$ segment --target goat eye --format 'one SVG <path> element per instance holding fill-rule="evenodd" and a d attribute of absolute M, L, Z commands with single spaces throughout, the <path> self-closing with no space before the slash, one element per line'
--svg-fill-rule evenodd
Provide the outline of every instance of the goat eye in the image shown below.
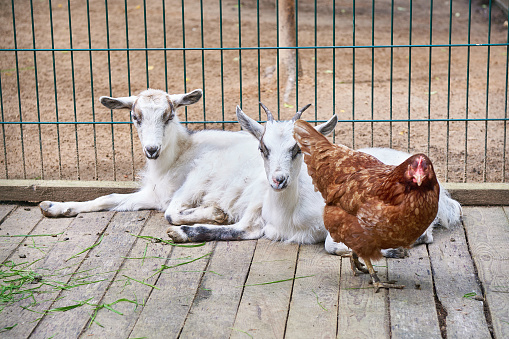
<path fill-rule="evenodd" d="M 133 113 L 131 115 L 133 121 L 137 124 L 141 124 L 141 120 L 138 116 Z"/>
<path fill-rule="evenodd" d="M 265 158 L 268 158 L 269 154 L 269 150 L 262 144 L 261 145 L 260 143 L 259 150 Z"/>
<path fill-rule="evenodd" d="M 175 114 L 173 113 L 175 112 L 170 112 L 172 113 L 166 114 L 164 115 L 163 118 L 165 124 L 172 120 L 173 119 Z"/>
<path fill-rule="evenodd" d="M 293 147 L 292 152 L 292 159 L 294 159 L 297 155 L 301 154 L 301 150 L 299 146 L 297 144 Z"/>

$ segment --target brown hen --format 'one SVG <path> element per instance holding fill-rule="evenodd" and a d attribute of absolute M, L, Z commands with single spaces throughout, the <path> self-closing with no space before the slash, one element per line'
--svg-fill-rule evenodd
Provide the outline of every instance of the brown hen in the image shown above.
<path fill-rule="evenodd" d="M 322 194 L 326 204 L 324 211 L 324 224 L 334 241 L 343 243 L 352 249 L 351 265 L 355 275 L 357 269 L 365 273 L 370 273 L 376 293 L 381 288 L 403 288 L 403 286 L 387 282 L 381 282 L 373 268 L 371 261 L 382 257 L 381 249 L 401 247 L 410 247 L 427 228 L 434 219 L 438 211 L 439 187 L 431 162 L 425 154 L 415 154 L 398 166 L 385 165 L 374 157 L 364 153 L 355 151 L 343 145 L 334 145 L 318 132 L 308 123 L 299 119 L 294 126 L 294 136 L 301 148 L 308 171 L 317 190 Z M 359 262 L 358 256 L 365 260 L 368 270 Z"/>

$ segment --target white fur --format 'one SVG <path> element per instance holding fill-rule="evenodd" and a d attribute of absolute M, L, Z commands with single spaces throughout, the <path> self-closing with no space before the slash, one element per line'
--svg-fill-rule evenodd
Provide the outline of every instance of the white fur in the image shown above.
<path fill-rule="evenodd" d="M 246 115 L 237 107 L 237 116 L 243 128 L 251 133 L 259 141 L 263 164 L 258 170 L 262 176 L 256 179 L 256 185 L 263 182 L 250 196 L 251 201 L 258 201 L 257 206 L 262 206 L 260 218 L 255 218 L 249 223 L 239 222 L 231 226 L 195 225 L 201 228 L 185 227 L 170 227 L 167 234 L 176 241 L 211 240 L 228 240 L 251 239 L 256 235 L 274 240 L 302 243 L 317 243 L 325 240 L 325 248 L 329 253 L 344 254 L 350 250 L 344 245 L 336 243 L 331 239 L 323 224 L 323 213 L 324 203 L 320 193 L 315 191 L 301 154 L 292 157 L 292 151 L 296 144 L 293 135 L 294 120 L 277 122 L 270 119 L 264 127 Z M 418 241 L 428 243 L 432 241 L 432 228 L 436 221 L 446 226 L 459 222 L 461 217 L 461 209 L 460 204 L 450 198 L 445 190 L 441 188 L 440 209 L 448 212 L 439 216 Z M 381 160 L 396 164 L 408 158 L 409 154 L 389 149 L 367 149 L 365 153 L 372 152 L 376 154 L 382 153 Z M 334 117 L 326 123 L 316 128 L 324 134 L 328 134 L 336 126 L 337 119 Z M 393 249 L 383 253 L 390 256 L 399 255 Z"/>
<path fill-rule="evenodd" d="M 251 217 L 246 211 L 252 211 L 256 216 L 260 215 L 261 205 L 257 206 L 250 198 L 250 194 L 254 194 L 262 183 L 255 184 L 259 172 L 252 170 L 263 166 L 262 161 L 257 153 L 257 142 L 248 133 L 208 130 L 191 133 L 180 124 L 176 111 L 179 107 L 197 102 L 201 97 L 201 89 L 186 94 L 170 95 L 162 91 L 149 89 L 136 96 L 115 98 L 101 97 L 101 102 L 110 109 L 119 108 L 132 110 L 133 120 L 138 132 L 141 143 L 147 159 L 145 169 L 141 172 L 142 183 L 140 191 L 130 194 L 113 194 L 84 202 L 55 202 L 45 201 L 40 204 L 41 209 L 46 216 L 73 216 L 79 213 L 104 210 L 129 211 L 144 209 L 154 209 L 164 211 L 167 218 L 175 217 L 175 222 L 185 216 L 185 222 L 228 223 Z M 244 166 L 231 167 L 232 163 Z M 233 196 L 223 193 L 230 192 Z"/>

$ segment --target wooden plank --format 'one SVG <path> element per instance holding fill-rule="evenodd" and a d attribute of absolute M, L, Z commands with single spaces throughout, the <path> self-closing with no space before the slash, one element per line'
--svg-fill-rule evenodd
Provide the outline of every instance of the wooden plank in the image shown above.
<path fill-rule="evenodd" d="M 258 338 L 283 338 L 293 282 L 290 280 L 272 284 L 252 286 L 245 286 L 243 294 L 231 335 L 232 338 L 245 338 L 247 333 Z M 298 250 L 298 245 L 271 241 L 266 239 L 259 239 L 256 249 L 246 285 L 265 283 L 294 278 L 295 268 Z"/>
<path fill-rule="evenodd" d="M 468 242 L 477 270 L 479 278 L 483 285 L 485 292 L 485 298 L 491 315 L 491 319 L 494 332 L 496 338 L 502 338 L 509 337 L 509 233 L 508 208 L 494 207 L 468 207 L 464 209 L 464 223 L 467 234 Z"/>
<path fill-rule="evenodd" d="M 0 204 L 0 225 L 9 214 L 10 213 L 16 208 L 16 205 Z M 0 227 L 1 229 L 1 225 Z"/>
<path fill-rule="evenodd" d="M 113 193 L 132 193 L 139 187 L 138 183 L 130 181 L 79 181 L 57 180 L 10 180 L 2 179 L 0 182 L 0 201 L 22 201 L 39 202 L 44 200 L 59 201 L 82 201 L 91 200 L 101 196 Z"/>
<path fill-rule="evenodd" d="M 8 261 L 12 261 L 16 265 L 26 263 L 26 265 L 21 265 L 17 267 L 18 269 L 30 264 L 26 271 L 36 271 L 40 266 L 42 262 L 37 260 L 44 258 L 59 241 L 63 241 L 62 233 L 67 229 L 73 220 L 72 218 L 59 219 L 49 218 L 44 218 L 37 225 L 31 234 L 61 234 L 55 237 L 51 236 L 31 237 L 25 238 L 18 248 L 13 252 Z M 0 337 L 7 336 L 15 339 L 17 331 L 27 323 L 21 315 L 23 310 L 20 306 L 27 306 L 31 300 L 25 301 L 19 301 L 19 299 L 12 304 L 9 304 L 1 313 L 0 328 L 9 327 L 18 324 L 15 331 L 8 331 L 0 333 Z M 35 284 L 28 284 L 21 288 L 29 288 L 39 286 Z M 48 299 L 45 295 L 36 296 L 37 300 Z M 11 278 L 20 278 L 22 274 Z"/>
<path fill-rule="evenodd" d="M 313 245 L 301 245 L 299 251 L 296 273 L 296 277 L 303 276 L 310 276 L 312 277 L 295 280 L 291 299 L 290 308 L 285 335 L 288 338 L 336 338 L 336 332 L 337 316 L 338 308 L 339 286 L 341 257 L 328 254 L 324 248 L 324 243 Z"/>
<path fill-rule="evenodd" d="M 113 193 L 130 193 L 136 191 L 139 187 L 139 183 L 131 181 L 79 181 L 57 180 L 12 180 L 0 179 L 0 201 L 22 201 L 39 202 L 44 200 L 61 201 L 82 201 L 91 200 L 101 196 Z M 456 199 L 463 205 L 475 205 L 479 206 L 488 205 L 504 205 L 509 199 L 509 184 L 505 183 L 441 183 L 451 194 L 452 198 Z"/>
<path fill-rule="evenodd" d="M 393 289 L 389 290 L 390 304 L 390 317 L 392 338 L 440 338 L 441 336 L 435 304 L 433 287 L 430 264 L 427 251 L 426 246 L 420 245 L 410 250 L 410 257 L 403 259 L 388 259 L 388 276 L 390 280 L 397 280 L 398 284 L 402 284 L 406 287 L 401 290 Z"/>
<path fill-rule="evenodd" d="M 100 244 L 91 250 L 87 258 L 81 265 L 79 271 L 84 272 L 73 277 L 93 275 L 86 280 L 98 281 L 97 283 L 75 287 L 61 293 L 60 297 L 64 297 L 53 304 L 51 308 L 58 308 L 68 306 L 87 299 L 89 304 L 98 305 L 103 295 L 118 271 L 121 265 L 136 239 L 129 233 L 139 234 L 149 215 L 150 211 L 141 211 L 137 212 L 121 212 L 117 213 L 105 231 Z M 77 338 L 87 324 L 92 312 L 91 307 L 83 306 L 65 312 L 51 313 L 46 314 L 32 333 L 31 338 L 48 338 L 54 335 L 65 338 Z"/>
<path fill-rule="evenodd" d="M 172 251 L 173 247 L 164 243 L 144 240 L 139 238 L 133 246 L 122 267 L 122 271 L 115 278 L 100 303 L 109 304 L 123 298 L 132 300 L 136 299 L 141 303 L 148 299 L 153 289 L 149 286 L 131 280 L 128 282 L 126 276 L 152 285 L 157 282 L 159 274 L 149 277 L 164 264 L 168 264 L 167 259 Z M 85 329 L 80 337 L 87 338 L 91 337 L 110 338 L 128 338 L 135 325 L 138 318 L 143 310 L 143 306 L 138 306 L 124 302 L 113 305 L 114 309 L 123 314 L 121 315 L 102 308 L 98 313 L 95 320 L 104 327 L 93 324 Z M 168 225 L 163 213 L 156 213 L 152 212 L 139 236 L 162 237 L 164 231 Z M 170 312 L 169 308 L 164 309 Z"/>
<path fill-rule="evenodd" d="M 509 200 L 509 183 L 443 183 L 444 188 L 448 190 L 452 198 L 458 201 L 463 205 L 474 205 L 479 206 L 490 205 L 494 206 L 501 205 L 506 205 Z"/>
<path fill-rule="evenodd" d="M 37 224 L 43 217 L 38 207 L 32 206 L 20 206 L 8 216 L 0 226 L 0 263 L 3 263 L 19 245 L 24 239 L 24 237 L 9 237 L 9 236 L 29 234 Z"/>
<path fill-rule="evenodd" d="M 387 301 L 388 291 L 384 288 L 377 293 L 374 293 L 373 287 L 370 283 L 371 279 L 368 274 L 361 274 L 357 276 L 353 276 L 349 258 L 342 258 L 341 285 L 339 303 L 338 334 L 338 338 L 390 338 L 389 314 Z M 381 280 L 387 280 L 387 262 L 385 258 L 373 263 L 373 264 Z"/>
<path fill-rule="evenodd" d="M 202 277 L 209 261 L 209 256 L 184 265 L 165 270 L 160 276 L 156 283 L 158 290 L 153 290 L 137 321 L 135 326 L 129 337 L 138 337 L 157 338 L 161 337 L 170 338 L 176 338 L 180 332 L 196 294 Z M 190 261 L 206 255 L 212 253 L 215 242 L 208 242 L 204 246 L 192 248 L 178 247 L 173 249 L 168 265 L 173 265 Z"/>
<path fill-rule="evenodd" d="M 96 213 L 87 213 L 81 214 L 72 219 L 72 223 L 60 237 L 59 239 L 69 239 L 65 241 L 58 241 L 39 263 L 35 273 L 43 276 L 44 282 L 50 283 L 53 281 L 58 281 L 65 284 L 69 282 L 73 273 L 77 270 L 88 253 L 84 253 L 78 257 L 67 261 L 64 261 L 82 249 L 92 246 L 99 238 L 98 233 L 102 233 L 113 216 L 115 212 L 98 212 Z M 7 326 L 11 326 L 15 323 L 19 324 L 7 333 L 10 338 L 27 338 L 32 332 L 41 317 L 40 312 L 50 309 L 60 292 L 48 285 L 44 285 L 38 290 L 42 293 L 37 301 L 37 305 L 31 305 L 32 300 L 26 299 L 22 302 L 9 306 L 2 311 L 2 317 L 0 317 L 0 328 Z M 19 306 L 31 306 L 29 310 L 24 309 Z M 73 303 L 70 299 L 69 304 Z"/>
<path fill-rule="evenodd" d="M 242 286 L 245 282 L 256 246 L 256 240 L 248 241 L 218 242 L 206 272 L 203 278 L 180 337 L 185 338 L 224 338 L 226 334 L 230 332 L 234 324 L 236 315 L 242 292 Z"/>
<path fill-rule="evenodd" d="M 483 302 L 472 298 L 465 298 L 466 293 L 474 293 L 478 296 L 482 296 L 481 288 L 478 282 L 473 263 L 467 245 L 463 227 L 456 227 L 448 230 L 441 228 L 434 230 L 434 242 L 428 246 L 433 272 L 436 294 L 447 315 L 446 320 L 446 329 L 447 337 L 454 338 L 491 338 L 483 309 Z"/>

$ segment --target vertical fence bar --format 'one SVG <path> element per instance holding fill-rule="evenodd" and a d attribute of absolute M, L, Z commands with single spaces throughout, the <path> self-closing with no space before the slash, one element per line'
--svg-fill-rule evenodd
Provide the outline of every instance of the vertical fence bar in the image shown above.
<path fill-rule="evenodd" d="M 390 40 L 391 47 L 390 48 L 390 79 L 389 102 L 389 114 L 390 118 L 389 127 L 389 147 L 392 148 L 393 142 L 393 121 L 392 123 L 393 117 L 393 84 L 394 52 L 394 47 L 393 49 L 394 41 L 394 0 L 391 0 L 391 9 Z"/>
<path fill-rule="evenodd" d="M 492 0 L 489 3 L 489 8 L 488 31 L 488 38 L 487 57 L 486 74 L 487 72 L 486 85 L 486 113 L 485 117 L 488 119 L 489 115 L 489 91 L 490 69 L 490 63 L 491 49 L 489 45 L 491 42 L 491 32 L 492 10 Z M 488 157 L 487 153 L 488 143 L 488 120 L 486 120 L 485 123 L 485 133 L 484 156 L 483 182 L 486 182 L 487 178 L 487 167 Z"/>
<path fill-rule="evenodd" d="M 240 49 L 242 46 L 242 40 L 241 19 L 241 1 L 239 0 L 237 1 L 238 13 L 238 38 L 239 52 L 238 50 L 239 55 L 238 59 L 239 67 L 239 94 L 240 106 L 242 109 L 242 87 L 243 89 L 242 82 L 242 50 Z"/>
<path fill-rule="evenodd" d="M 34 49 L 33 55 L 34 65 L 34 73 L 35 85 L 36 97 L 37 117 L 39 123 L 41 122 L 39 92 L 37 60 L 36 46 L 35 31 L 34 17 L 33 4 L 33 0 L 30 0 L 31 25 L 32 33 L 32 45 Z M 41 123 L 36 126 L 38 127 L 39 149 L 40 155 L 41 169 L 40 173 L 41 179 L 44 179 L 44 162 L 42 142 L 42 138 Z M 78 179 L 79 181 L 79 161 L 77 161 L 77 165 Z M 77 134 L 76 136 L 76 142 L 78 142 Z M 74 76 L 74 67 L 73 69 L 73 78 Z M 72 59 L 72 51 L 71 53 L 71 61 Z M 74 77 L 73 79 L 73 87 L 74 85 Z M 75 104 L 75 100 L 73 96 L 74 104 Z M 76 113 L 76 105 L 74 107 Z M 79 160 L 79 156 L 77 153 L 78 158 Z M 72 47 L 72 41 L 71 44 Z"/>
<path fill-rule="evenodd" d="M 408 104 L 407 113 L 408 117 L 407 130 L 407 152 L 410 152 L 411 134 L 411 125 L 410 121 L 411 117 L 411 94 L 412 72 L 412 47 L 408 47 L 408 51 Z M 409 46 L 413 45 L 412 44 L 412 39 L 413 17 L 413 0 L 410 0 L 409 17 Z"/>
<path fill-rule="evenodd" d="M 451 59 L 452 49 L 451 45 L 452 41 L 452 19 L 453 15 L 452 8 L 452 0 L 449 3 L 449 24 L 448 41 L 449 45 L 448 50 L 448 73 L 447 96 L 447 119 L 451 118 L 450 117 L 450 106 L 451 84 Z M 448 182 L 449 180 L 449 145 L 450 127 L 450 123 L 451 122 L 447 121 L 446 126 L 446 160 L 445 181 Z"/>
<path fill-rule="evenodd" d="M 187 71 L 186 66 L 187 68 L 186 61 L 186 52 L 185 47 L 186 49 L 185 28 L 185 9 L 184 0 L 182 0 L 181 5 L 181 10 L 182 32 L 182 45 L 183 49 L 182 51 L 183 65 L 184 89 L 184 93 L 187 93 Z M 187 123 L 188 119 L 188 110 L 187 106 L 184 107 L 185 111 L 185 120 Z"/>
<path fill-rule="evenodd" d="M 55 110 L 56 122 L 59 123 L 58 100 L 57 79 L 56 70 L 54 38 L 54 32 L 53 17 L 51 1 L 49 1 L 50 28 L 51 36 L 52 61 L 53 72 L 54 92 L 55 106 Z M 60 131 L 58 123 L 56 126 L 57 136 L 58 161 L 59 169 L 59 179 L 62 179 L 62 163 L 61 158 L 60 135 Z"/>
<path fill-rule="evenodd" d="M 165 5 L 165 0 L 162 0 L 162 10 L 163 30 L 163 42 L 164 52 L 164 56 L 165 84 L 165 91 L 168 92 L 168 76 L 167 49 L 167 39 L 166 26 Z"/>
<path fill-rule="evenodd" d="M 74 63 L 73 38 L 72 37 L 72 24 L 71 5 L 70 0 L 68 0 L 68 8 L 69 30 L 69 41 L 71 52 L 70 50 L 71 70 L 71 74 L 73 97 L 74 121 L 77 122 L 76 92 L 75 80 Z M 80 180 L 79 154 L 79 150 L 78 131 L 77 124 L 74 124 L 74 130 L 76 142 L 75 144 L 76 150 L 76 160 L 77 180 Z"/>
<path fill-rule="evenodd" d="M 5 125 L 1 124 L 2 129 L 2 133 L 4 150 L 4 155 L 5 175 L 6 179 L 9 179 L 8 167 L 7 148 L 6 144 Z M 0 73 L 0 109 L 2 120 L 2 122 L 5 122 L 4 112 L 3 99 L 2 88 L 1 75 L 1 71 Z"/>
<path fill-rule="evenodd" d="M 149 66 L 148 45 L 148 40 L 147 19 L 147 15 L 146 0 L 143 0 L 143 7 L 144 23 L 145 43 L 145 64 L 146 72 L 147 88 L 151 87 L 150 86 L 149 77 Z"/>
<path fill-rule="evenodd" d="M 335 49 L 336 43 L 336 2 L 337 1 L 333 0 L 333 8 L 332 12 L 333 20 L 333 25 L 332 40 L 333 46 L 332 50 L 333 60 L 332 71 L 333 69 L 332 90 L 332 108 L 333 114 L 336 114 L 336 102 L 335 98 L 336 90 L 336 80 L 335 82 L 336 74 L 336 47 Z M 335 131 L 333 134 L 333 142 L 335 142 Z"/>
<path fill-rule="evenodd" d="M 467 58 L 466 81 L 466 95 L 465 126 L 465 134 L 464 157 L 464 176 L 463 180 L 466 184 L 467 180 L 467 170 L 468 148 L 468 128 L 469 106 L 469 91 L 470 69 L 470 57 L 471 51 L 470 47 L 471 39 L 471 30 L 472 8 L 472 0 L 469 0 L 469 9 L 468 22 L 467 45 L 468 43 L 467 50 Z"/>
<path fill-rule="evenodd" d="M 258 94 L 258 102 L 261 102 L 261 81 L 260 70 L 261 66 L 260 53 L 260 21 L 260 9 L 259 4 L 260 6 L 259 0 L 257 0 L 256 11 L 257 9 L 257 18 L 256 22 L 257 30 L 256 29 L 257 35 L 257 48 L 258 46 L 257 53 L 257 66 Z M 261 108 L 259 104 L 258 107 L 258 120 L 261 120 Z"/>
<path fill-rule="evenodd" d="M 280 117 L 280 48 L 279 50 L 280 44 L 280 36 L 279 31 L 280 27 L 279 18 L 279 0 L 276 0 L 276 47 L 277 45 L 276 54 L 276 62 L 277 82 L 276 80 L 277 86 L 277 106 L 278 114 L 277 112 L 278 119 L 279 121 Z"/>
<path fill-rule="evenodd" d="M 19 114 L 20 128 L 21 150 L 22 160 L 23 178 L 26 179 L 26 169 L 24 149 L 23 126 L 22 122 L 23 122 L 22 112 L 21 97 L 20 83 L 19 70 L 19 61 L 17 47 L 16 23 L 15 18 L 15 13 L 14 0 L 12 0 L 12 16 L 13 34 L 15 53 L 16 80 L 17 82 L 18 107 Z M 55 94 L 56 92 L 56 85 L 55 87 Z M 58 125 L 57 128 L 58 131 Z"/>
<path fill-rule="evenodd" d="M 91 48 L 92 48 L 91 35 L 90 12 L 90 7 L 89 0 L 87 0 L 87 11 L 88 37 L 90 70 L 91 95 L 91 99 L 92 119 L 93 123 L 92 125 L 93 131 L 94 147 L 95 169 L 94 167 L 95 175 L 95 180 L 98 180 L 98 166 L 97 143 L 97 134 L 95 120 L 96 122 L 95 115 L 95 107 L 93 75 L 93 60 Z M 127 16 L 127 10 L 126 13 Z"/>
<path fill-rule="evenodd" d="M 124 3 L 125 22 L 126 36 L 126 51 L 127 71 L 127 75 L 128 93 L 131 97 L 131 93 L 130 62 L 129 39 L 128 16 L 128 11 L 127 0 L 125 0 Z M 135 168 L 134 152 L 133 129 L 133 124 L 129 124 L 130 136 L 131 152 L 132 176 L 132 180 L 135 180 L 136 173 Z M 131 122 L 132 122 L 131 114 L 129 117 Z"/>
<path fill-rule="evenodd" d="M 314 51 L 314 107 L 314 119 L 316 122 L 317 118 L 317 89 L 318 85 L 317 78 L 317 65 L 318 61 L 317 54 L 317 49 L 315 48 Z M 317 44 L 318 46 L 317 35 L 317 0 L 314 0 L 314 44 L 316 48 Z"/>
<path fill-rule="evenodd" d="M 200 0 L 200 19 L 201 41 L 201 57 L 202 77 L 202 81 L 203 95 L 202 99 L 203 105 L 203 121 L 206 121 L 206 100 L 205 94 L 206 96 L 205 75 L 205 65 L 204 44 L 204 29 L 203 24 L 204 26 L 203 13 L 203 2 L 204 1 Z M 206 123 L 203 124 L 204 129 L 206 129 Z"/>
<path fill-rule="evenodd" d="M 508 25 L 507 36 L 506 58 L 505 73 L 505 87 L 504 110 L 504 118 L 507 119 L 508 117 L 508 93 L 509 87 L 508 89 L 509 61 L 509 27 Z M 506 181 L 506 162 L 507 140 L 507 121 L 504 124 L 503 153 L 502 151 L 503 157 L 502 182 L 505 183 Z M 509 10 L 508 12 L 508 23 L 509 21 Z"/>
<path fill-rule="evenodd" d="M 431 97 L 432 75 L 432 50 L 433 26 L 432 27 L 433 19 L 433 0 L 430 0 L 430 13 L 429 36 L 429 58 L 428 81 L 428 119 L 427 123 L 428 133 L 427 150 L 427 154 L 429 157 L 430 150 L 431 128 L 431 121 L 430 123 L 431 115 Z"/>
<path fill-rule="evenodd" d="M 224 92 L 224 61 L 223 40 L 223 23 L 222 16 L 223 18 L 222 7 L 222 0 L 219 0 L 220 26 L 220 60 L 221 64 L 220 68 L 221 86 L 221 100 L 222 106 L 221 104 L 222 112 L 222 120 L 225 121 Z M 224 121 L 222 124 L 222 128 L 224 131 L 225 126 Z"/>
<path fill-rule="evenodd" d="M 371 147 L 375 146 L 374 145 L 374 121 L 373 123 L 374 117 L 374 82 L 375 52 L 375 48 L 373 47 L 371 49 L 371 121 L 370 126 L 371 124 Z M 372 0 L 371 22 L 371 26 L 372 30 L 371 33 L 371 43 L 374 47 L 375 41 L 374 37 L 375 35 L 375 0 Z"/>
<path fill-rule="evenodd" d="M 295 90 L 296 102 L 295 106 L 297 111 L 299 108 L 298 96 L 299 94 L 299 50 L 300 49 L 296 48 L 295 51 L 295 59 L 296 63 L 295 74 Z M 296 46 L 297 47 L 299 46 L 298 41 L 298 0 L 295 0 L 294 6 L 295 10 L 295 36 Z"/>
<path fill-rule="evenodd" d="M 112 96 L 112 85 L 111 64 L 110 38 L 109 25 L 108 4 L 108 0 L 105 0 L 105 16 L 107 48 L 108 72 L 109 95 Z M 112 123 L 111 126 L 111 131 L 112 153 L 113 176 L 113 180 L 116 181 L 116 164 L 114 134 L 114 125 L 113 123 L 114 119 L 113 114 L 113 110 L 110 110 L 110 118 Z"/>
<path fill-rule="evenodd" d="M 353 0 L 352 24 L 352 46 L 354 46 L 352 49 L 352 121 L 352 148 L 355 148 L 355 92 L 355 51 L 356 37 L 355 33 L 356 26 L 355 28 L 356 23 L 355 19 L 356 13 L 356 5 L 355 0 Z"/>

